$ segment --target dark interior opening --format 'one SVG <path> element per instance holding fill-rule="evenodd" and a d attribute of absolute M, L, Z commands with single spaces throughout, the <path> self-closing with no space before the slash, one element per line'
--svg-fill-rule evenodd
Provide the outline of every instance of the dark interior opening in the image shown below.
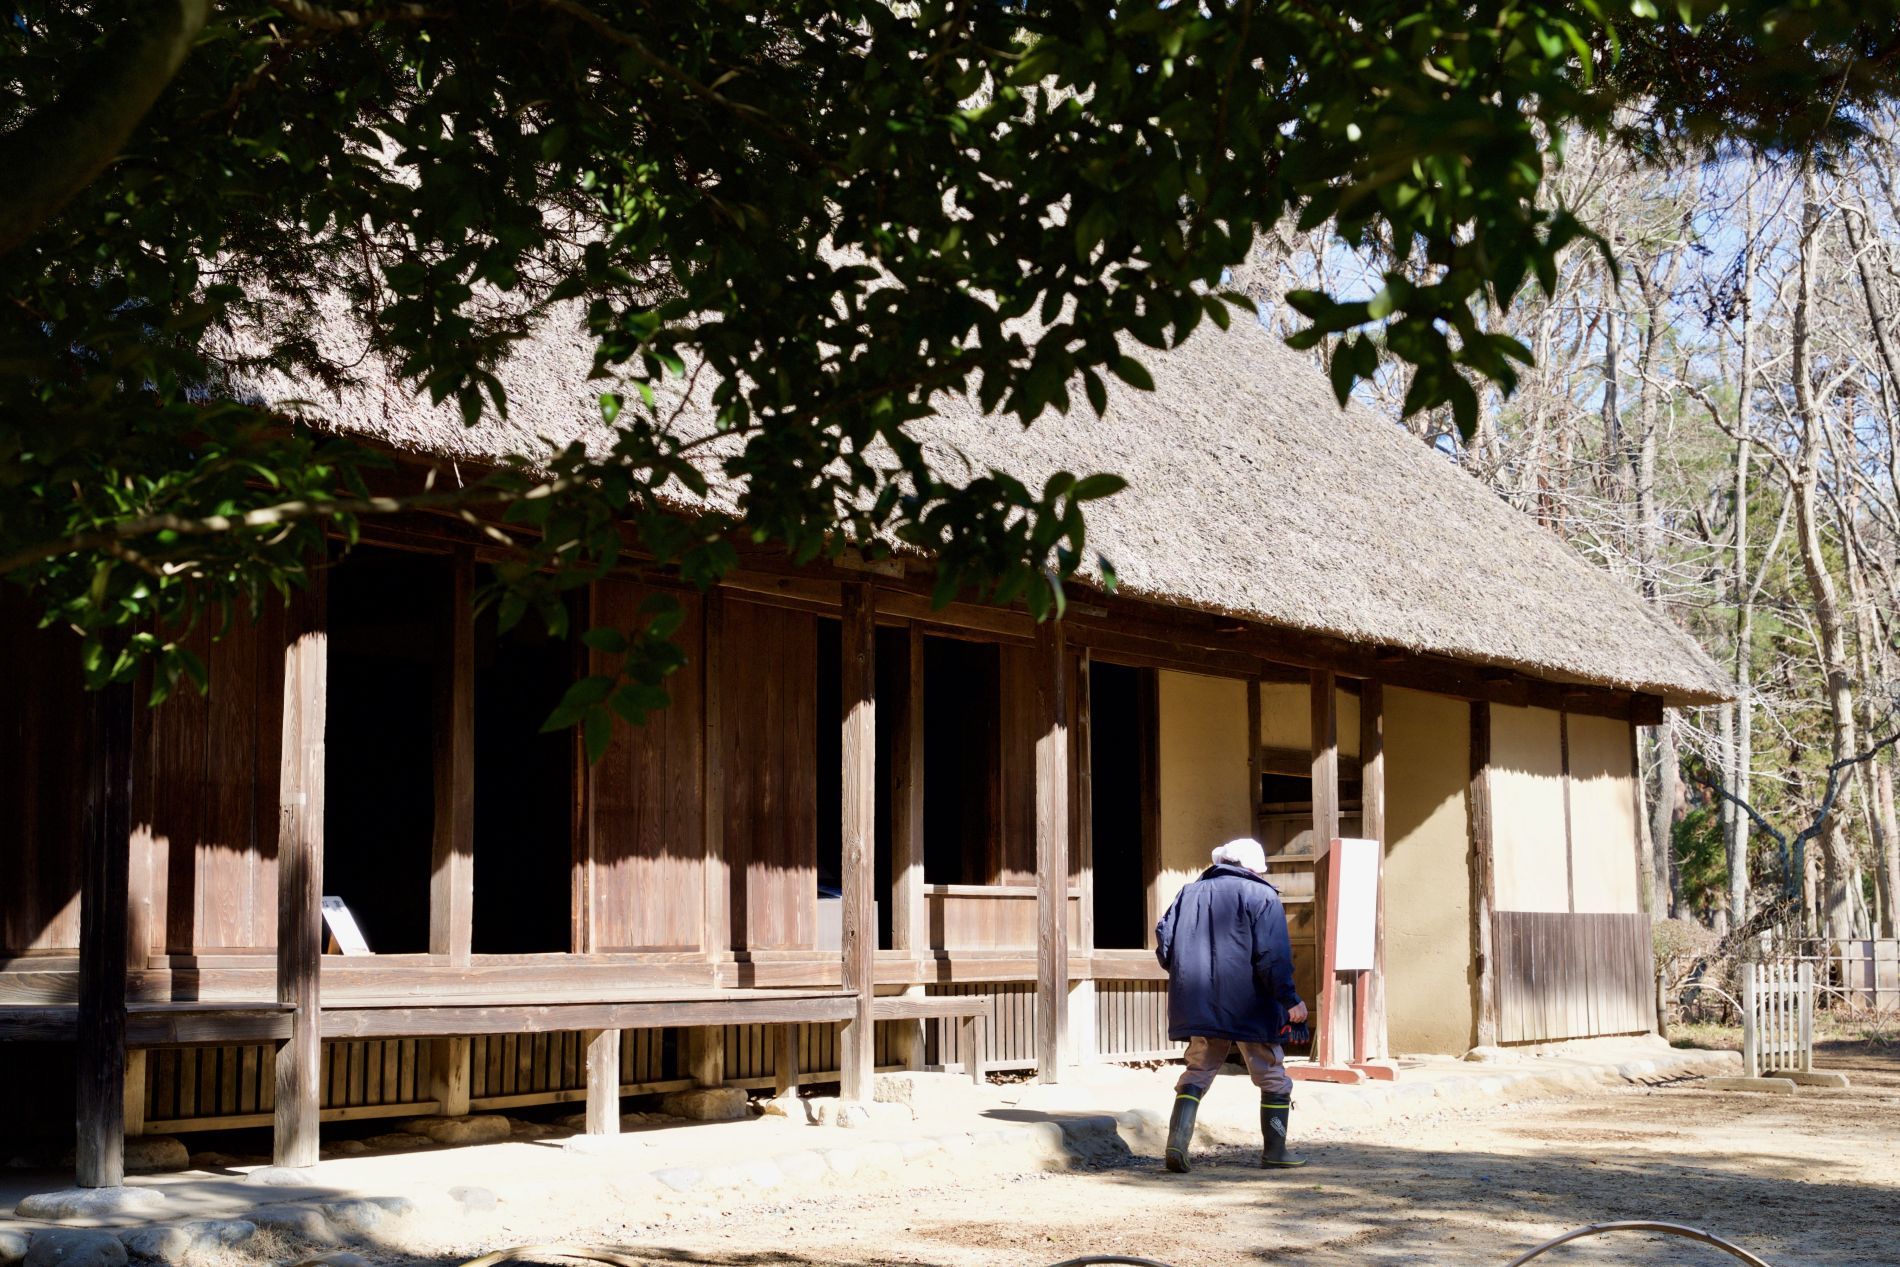
<path fill-rule="evenodd" d="M 893 902 L 886 900 L 894 884 L 893 843 L 893 783 L 897 728 L 903 716 L 902 706 L 909 689 L 909 631 L 897 628 L 881 628 L 876 631 L 876 670 L 878 707 L 876 714 L 876 759 L 875 892 L 878 896 L 878 946 L 887 950 L 893 946 L 892 923 Z"/>
<path fill-rule="evenodd" d="M 1092 661 L 1089 666 L 1089 681 L 1095 941 L 1103 949 L 1140 949 L 1148 944 L 1144 827 L 1141 800 L 1143 746 L 1140 669 Z"/>
<path fill-rule="evenodd" d="M 487 954 L 567 952 L 572 948 L 572 869 L 576 813 L 576 738 L 572 729 L 542 734 L 541 727 L 575 677 L 574 644 L 549 634 L 540 618 L 532 614 L 500 634 L 494 606 L 477 615 L 474 644 L 474 794 L 472 951 Z M 571 622 L 583 622 L 584 614 L 570 610 Z"/>
<path fill-rule="evenodd" d="M 415 953 L 427 951 L 433 827 L 433 702 L 443 618 L 450 600 L 449 561 L 440 557 L 360 546 L 350 550 L 328 576 L 328 662 L 323 893 L 343 898 L 374 953 Z"/>
<path fill-rule="evenodd" d="M 944 638 L 924 639 L 924 842 L 926 882 L 948 884 L 987 884 L 992 836 L 999 822 L 1000 655 L 998 646 Z"/>

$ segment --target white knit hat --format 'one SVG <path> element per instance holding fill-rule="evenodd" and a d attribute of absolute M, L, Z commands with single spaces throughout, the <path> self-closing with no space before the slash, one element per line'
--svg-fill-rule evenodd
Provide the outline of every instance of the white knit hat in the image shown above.
<path fill-rule="evenodd" d="M 1212 850 L 1212 862 L 1217 865 L 1224 864 L 1240 867 L 1262 875 L 1267 872 L 1267 862 L 1263 847 L 1258 841 L 1248 837 L 1232 839 Z"/>

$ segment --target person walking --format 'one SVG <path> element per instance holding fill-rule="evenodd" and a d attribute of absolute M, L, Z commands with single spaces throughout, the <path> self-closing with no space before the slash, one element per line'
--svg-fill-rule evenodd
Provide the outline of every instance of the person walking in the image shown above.
<path fill-rule="evenodd" d="M 1295 1168 L 1306 1163 L 1286 1151 L 1292 1084 L 1284 1065 L 1280 1038 L 1290 1025 L 1305 1023 L 1308 1010 L 1294 988 L 1291 949 L 1284 909 L 1277 890 L 1265 877 L 1267 862 L 1260 842 L 1241 837 L 1213 850 L 1210 868 L 1179 892 L 1157 927 L 1157 959 L 1169 975 L 1168 1002 L 1170 1040 L 1186 1042 L 1185 1069 L 1177 1081 L 1164 1162 L 1168 1170 L 1182 1174 L 1189 1170 L 1189 1149 L 1199 1104 L 1236 1043 L 1261 1096 L 1262 1167 L 1272 1169 Z"/>

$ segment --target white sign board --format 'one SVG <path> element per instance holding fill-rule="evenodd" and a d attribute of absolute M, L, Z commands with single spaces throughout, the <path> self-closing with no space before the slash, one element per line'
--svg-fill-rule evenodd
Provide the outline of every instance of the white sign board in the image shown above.
<path fill-rule="evenodd" d="M 1333 842 L 1337 853 L 1332 872 L 1336 918 L 1333 929 L 1334 969 L 1338 972 L 1370 971 L 1375 967 L 1380 844 L 1376 840 L 1349 838 Z"/>
<path fill-rule="evenodd" d="M 353 915 L 342 898 L 334 896 L 322 896 L 321 901 L 321 913 L 329 932 L 344 956 L 368 956 L 372 953 Z"/>

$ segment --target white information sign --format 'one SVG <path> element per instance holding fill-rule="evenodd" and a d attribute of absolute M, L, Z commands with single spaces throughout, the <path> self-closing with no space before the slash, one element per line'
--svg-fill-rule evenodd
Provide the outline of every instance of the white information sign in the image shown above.
<path fill-rule="evenodd" d="M 1338 855 L 1334 877 L 1337 918 L 1334 927 L 1334 970 L 1340 972 L 1369 971 L 1375 967 L 1380 844 L 1376 840 L 1348 838 L 1335 841 Z"/>
<path fill-rule="evenodd" d="M 372 953 L 353 915 L 342 898 L 334 896 L 322 896 L 321 901 L 321 913 L 327 928 L 342 954 L 346 956 L 368 956 Z"/>

